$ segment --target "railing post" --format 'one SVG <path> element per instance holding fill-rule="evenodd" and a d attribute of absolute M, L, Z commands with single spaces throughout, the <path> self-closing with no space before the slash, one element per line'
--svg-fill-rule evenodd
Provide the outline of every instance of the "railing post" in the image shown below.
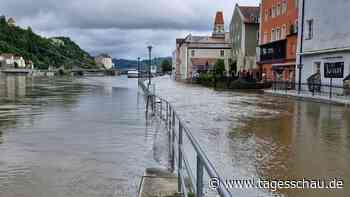
<path fill-rule="evenodd" d="M 172 145 L 171 156 L 172 157 L 171 160 L 171 167 L 173 172 L 175 169 L 175 113 L 173 110 L 172 121 L 172 127 L 171 131 L 172 135 L 171 134 L 172 138 L 171 145 Z"/>
<path fill-rule="evenodd" d="M 196 192 L 196 197 L 203 197 L 203 165 L 200 157 L 197 153 L 197 176 L 196 180 L 197 180 L 196 184 L 196 188 L 197 194 Z"/>
<path fill-rule="evenodd" d="M 168 116 L 169 110 L 168 112 L 169 109 L 169 105 L 167 101 L 166 104 L 166 125 L 168 128 Z"/>
<path fill-rule="evenodd" d="M 330 86 L 329 98 L 332 99 L 332 90 L 333 82 L 333 78 L 331 78 L 330 80 L 330 84 L 329 88 Z"/>
<path fill-rule="evenodd" d="M 180 193 L 182 192 L 181 181 L 182 162 L 182 154 L 181 150 L 183 141 L 182 137 L 183 135 L 183 128 L 180 120 L 179 122 L 179 128 L 178 139 L 179 137 L 178 142 L 178 192 Z"/>

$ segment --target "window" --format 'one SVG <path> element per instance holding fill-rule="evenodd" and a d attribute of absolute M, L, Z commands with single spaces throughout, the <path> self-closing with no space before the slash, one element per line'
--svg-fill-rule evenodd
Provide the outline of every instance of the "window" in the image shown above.
<path fill-rule="evenodd" d="M 268 34 L 269 33 L 265 32 L 264 33 L 263 41 L 261 42 L 266 43 L 268 42 Z"/>
<path fill-rule="evenodd" d="M 306 21 L 307 25 L 307 38 L 305 39 L 312 39 L 313 37 L 313 20 L 311 19 L 312 20 L 308 20 Z"/>
<path fill-rule="evenodd" d="M 220 51 L 220 56 L 223 57 L 225 56 L 225 51 L 223 50 Z"/>
<path fill-rule="evenodd" d="M 285 39 L 287 34 L 287 26 L 285 23 L 282 27 L 282 39 Z"/>
<path fill-rule="evenodd" d="M 268 21 L 269 13 L 267 9 L 265 9 L 265 21 Z"/>
<path fill-rule="evenodd" d="M 272 17 L 273 19 L 276 15 L 276 7 L 274 5 L 272 8 Z"/>
<path fill-rule="evenodd" d="M 313 71 L 313 73 L 321 73 L 321 62 L 314 62 Z"/>
<path fill-rule="evenodd" d="M 294 29 L 294 33 L 297 33 L 298 31 L 298 20 L 296 20 L 293 27 Z"/>
<path fill-rule="evenodd" d="M 282 7 L 282 14 L 285 14 L 287 11 L 287 0 L 283 0 Z"/>
<path fill-rule="evenodd" d="M 296 8 L 300 7 L 299 6 L 299 0 L 294 0 L 295 9 Z"/>
<path fill-rule="evenodd" d="M 281 35 L 281 30 L 282 29 L 278 28 L 276 30 L 276 40 L 280 40 L 282 36 Z"/>
<path fill-rule="evenodd" d="M 257 40 L 259 43 L 260 37 L 260 33 L 258 29 L 257 34 Z"/>
<path fill-rule="evenodd" d="M 192 50 L 191 52 L 191 56 L 194 57 L 195 55 L 195 50 Z"/>
<path fill-rule="evenodd" d="M 278 4 L 276 12 L 276 16 L 277 16 L 281 15 L 281 4 Z"/>
<path fill-rule="evenodd" d="M 272 29 L 271 36 L 271 41 L 275 41 L 276 39 L 275 29 Z"/>

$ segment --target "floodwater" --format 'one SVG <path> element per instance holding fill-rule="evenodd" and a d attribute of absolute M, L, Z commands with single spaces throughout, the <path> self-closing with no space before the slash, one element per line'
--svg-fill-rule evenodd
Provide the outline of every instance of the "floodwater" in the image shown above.
<path fill-rule="evenodd" d="M 167 135 L 157 121 L 146 119 L 144 98 L 138 93 L 136 80 L 123 77 L 59 78 L 29 78 L 22 76 L 0 76 L 0 197 L 113 197 L 136 196 L 140 180 L 146 167 L 168 167 L 167 148 Z M 322 179 L 337 178 L 344 181 L 344 189 L 328 190 L 301 189 L 272 191 L 268 189 L 232 189 L 233 196 L 251 197 L 262 196 L 320 197 L 327 196 L 350 196 L 350 110 L 343 107 L 274 97 L 255 92 L 232 92 L 216 91 L 204 87 L 174 82 L 167 77 L 155 78 L 157 94 L 162 95 L 175 105 L 178 112 L 199 142 L 221 175 L 228 179 Z M 195 164 L 193 152 L 186 141 L 185 148 L 191 163 Z"/>
<path fill-rule="evenodd" d="M 163 77 L 154 80 L 156 87 L 156 94 L 160 95 L 175 105 L 177 111 L 198 140 L 221 175 L 227 179 L 267 180 L 301 180 L 336 179 L 344 184 L 344 189 L 282 189 L 274 192 L 274 189 L 231 189 L 234 196 L 280 196 L 303 197 L 350 196 L 350 108 L 344 107 L 269 96 L 258 92 L 233 92 L 217 91 L 196 85 L 192 85 L 174 82 L 168 77 Z M 195 158 L 193 151 L 186 151 L 190 158 Z M 196 164 L 194 159 L 190 159 L 192 164 Z"/>
<path fill-rule="evenodd" d="M 0 76 L 0 197 L 111 197 L 136 196 L 141 177 L 146 167 L 167 167 L 167 153 L 163 147 L 167 139 L 163 136 L 159 126 L 151 121 L 146 121 L 143 97 L 138 93 L 137 80 L 130 80 L 125 77 L 57 78 L 30 78 L 23 76 Z"/>

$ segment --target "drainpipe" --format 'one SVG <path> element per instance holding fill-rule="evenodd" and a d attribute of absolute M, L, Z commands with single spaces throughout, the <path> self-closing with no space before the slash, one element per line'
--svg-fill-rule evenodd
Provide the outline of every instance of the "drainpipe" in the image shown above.
<path fill-rule="evenodd" d="M 299 63 L 298 67 L 299 71 L 299 79 L 298 90 L 298 94 L 302 93 L 301 92 L 301 85 L 302 81 L 301 79 L 303 64 L 302 58 L 303 48 L 304 31 L 304 21 L 305 5 L 305 0 L 302 0 L 301 17 L 301 33 L 300 40 L 299 59 Z"/>

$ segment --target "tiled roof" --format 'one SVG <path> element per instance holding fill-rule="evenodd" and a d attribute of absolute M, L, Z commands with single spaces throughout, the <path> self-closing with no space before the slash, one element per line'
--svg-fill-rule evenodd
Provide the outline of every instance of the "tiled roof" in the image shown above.
<path fill-rule="evenodd" d="M 223 12 L 220 11 L 216 13 L 215 22 L 215 24 L 224 24 L 224 21 Z"/>
<path fill-rule="evenodd" d="M 5 58 L 9 59 L 15 56 L 13 55 L 15 54 L 8 53 L 4 53 L 0 55 L 1 56 Z"/>
<path fill-rule="evenodd" d="M 104 54 L 100 54 L 99 56 L 96 57 L 110 58 L 111 58 L 111 56 L 107 54 L 103 53 Z"/>
<path fill-rule="evenodd" d="M 247 23 L 259 23 L 260 8 L 259 7 L 249 6 L 238 6 L 244 18 L 244 22 Z"/>

